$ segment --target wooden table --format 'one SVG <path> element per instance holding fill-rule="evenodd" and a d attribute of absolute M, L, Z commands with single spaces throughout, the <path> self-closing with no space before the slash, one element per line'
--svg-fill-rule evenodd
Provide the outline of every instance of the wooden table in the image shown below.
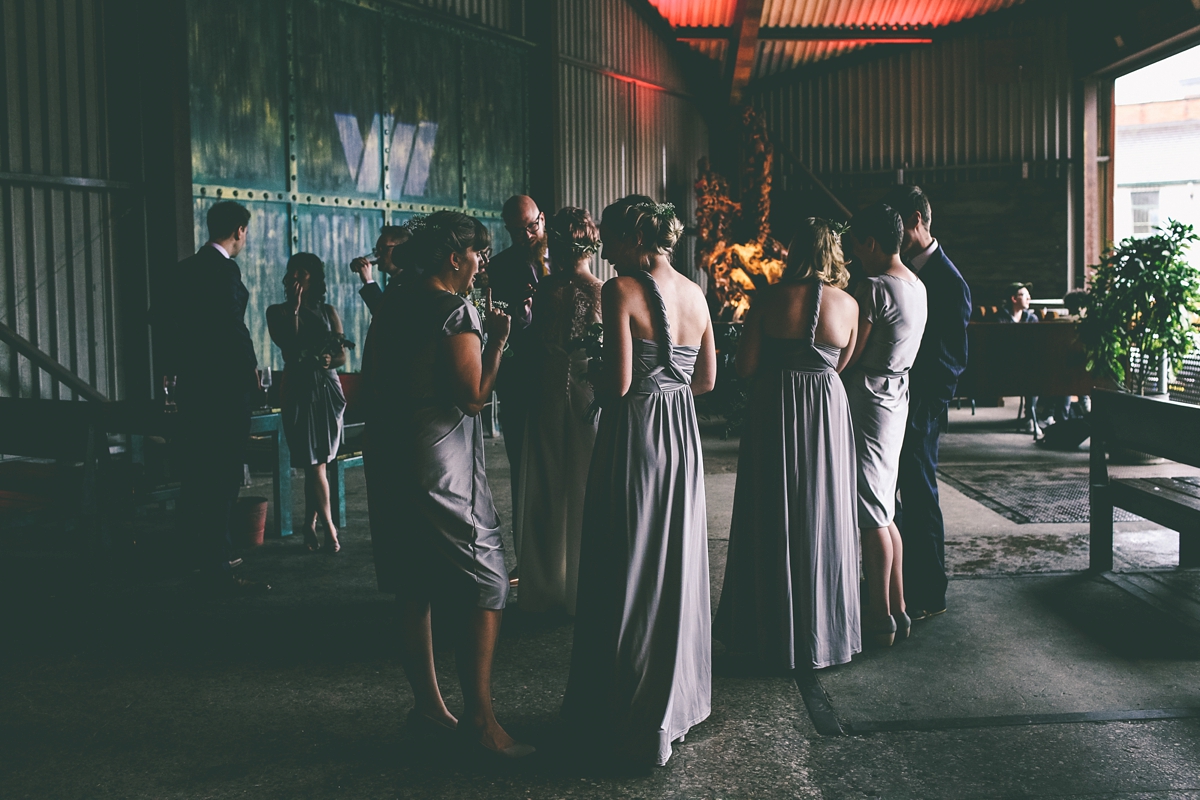
<path fill-rule="evenodd" d="M 269 529 L 270 535 L 282 537 L 293 534 L 292 513 L 292 480 L 289 449 L 282 427 L 281 415 L 279 409 L 262 409 L 252 412 L 250 435 L 270 435 L 275 451 L 272 466 L 273 489 L 271 498 L 273 509 Z M 161 405 L 147 402 L 119 401 L 105 404 L 103 413 L 105 429 L 110 432 L 128 434 L 132 437 L 157 436 L 171 440 L 178 432 L 178 414 L 164 413 Z M 138 444 L 131 442 L 135 449 Z"/>

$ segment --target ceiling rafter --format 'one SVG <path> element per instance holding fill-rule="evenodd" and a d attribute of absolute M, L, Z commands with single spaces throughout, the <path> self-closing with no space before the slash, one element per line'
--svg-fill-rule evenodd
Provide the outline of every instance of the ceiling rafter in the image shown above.
<path fill-rule="evenodd" d="M 730 100 L 731 106 L 740 103 L 742 92 L 753 76 L 753 72 L 764 0 L 738 0 L 731 30 L 730 44 L 735 54 L 731 60 Z"/>
<path fill-rule="evenodd" d="M 819 40 L 824 41 L 893 41 L 911 42 L 915 39 L 924 40 L 931 38 L 933 28 L 929 26 L 905 25 L 884 26 L 880 25 L 863 25 L 856 26 L 760 26 L 757 35 L 758 40 L 795 41 Z M 685 40 L 735 39 L 735 28 L 720 26 L 682 26 L 674 28 L 675 38 Z"/>

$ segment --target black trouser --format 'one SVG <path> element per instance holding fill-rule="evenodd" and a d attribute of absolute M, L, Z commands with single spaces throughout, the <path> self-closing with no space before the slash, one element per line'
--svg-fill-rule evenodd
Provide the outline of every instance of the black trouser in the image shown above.
<path fill-rule="evenodd" d="M 905 601 L 908 608 L 934 611 L 945 608 L 947 582 L 944 553 L 944 523 L 939 501 L 937 475 L 939 439 L 947 404 L 941 400 L 925 401 L 914 398 L 910 403 L 909 416 L 899 462 L 898 487 L 900 495 L 896 518 L 903 542 L 903 574 Z"/>
<path fill-rule="evenodd" d="M 233 554 L 230 526 L 231 513 L 238 496 L 244 475 L 245 452 L 250 430 L 251 398 L 249 393 L 214 396 L 179 397 L 182 493 L 179 512 L 182 526 L 202 573 L 214 578 L 229 570 Z"/>
<path fill-rule="evenodd" d="M 505 448 L 511 471 L 511 483 L 514 514 L 517 503 L 519 476 L 521 461 L 523 441 L 529 403 L 525 387 L 521 386 L 498 391 L 498 397 L 500 402 L 499 419 L 503 434 Z"/>

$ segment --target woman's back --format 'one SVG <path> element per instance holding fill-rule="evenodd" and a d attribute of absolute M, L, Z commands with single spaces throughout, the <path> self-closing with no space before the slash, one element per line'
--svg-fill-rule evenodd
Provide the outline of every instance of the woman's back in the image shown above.
<path fill-rule="evenodd" d="M 669 267 L 652 270 L 648 274 L 657 286 L 660 294 L 672 345 L 699 347 L 707 329 L 709 316 L 707 303 L 698 285 Z M 659 342 L 662 331 L 654 301 L 647 286 L 636 278 L 627 276 L 620 278 L 629 313 L 631 334 L 636 338 Z"/>
<path fill-rule="evenodd" d="M 812 293 L 819 289 L 813 280 L 800 283 L 780 283 L 762 291 L 756 301 L 762 308 L 762 330 L 766 336 L 776 339 L 806 339 L 811 328 L 813 313 L 818 314 L 814 343 L 840 349 L 846 348 L 851 342 L 858 313 L 857 305 L 853 298 L 843 290 L 827 285 L 820 288 L 819 304 L 813 304 Z"/>

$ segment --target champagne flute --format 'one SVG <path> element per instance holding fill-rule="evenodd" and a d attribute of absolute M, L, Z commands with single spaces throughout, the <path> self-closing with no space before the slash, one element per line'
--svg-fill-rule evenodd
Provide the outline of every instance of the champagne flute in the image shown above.
<path fill-rule="evenodd" d="M 269 392 L 273 382 L 273 376 L 272 369 L 268 367 L 263 367 L 259 372 L 259 384 L 264 396 L 264 407 L 270 407 Z"/>

